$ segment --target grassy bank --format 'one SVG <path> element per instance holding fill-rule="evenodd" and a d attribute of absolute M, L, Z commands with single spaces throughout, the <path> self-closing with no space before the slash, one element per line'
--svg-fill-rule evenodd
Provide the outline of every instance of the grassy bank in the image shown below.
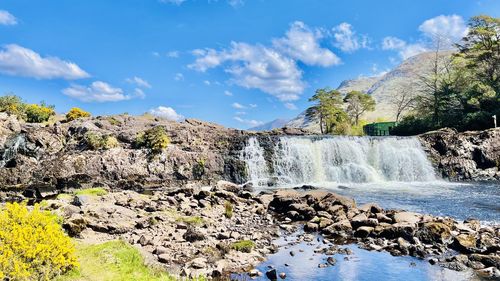
<path fill-rule="evenodd" d="M 160 269 L 156 269 L 145 266 L 143 258 L 137 249 L 123 241 L 112 241 L 94 245 L 77 244 L 77 253 L 80 267 L 57 279 L 59 281 L 92 281 L 96 280 L 109 281 L 134 280 L 141 281 L 176 281 L 177 279 Z M 201 278 L 195 281 L 201 281 L 205 279 Z"/>

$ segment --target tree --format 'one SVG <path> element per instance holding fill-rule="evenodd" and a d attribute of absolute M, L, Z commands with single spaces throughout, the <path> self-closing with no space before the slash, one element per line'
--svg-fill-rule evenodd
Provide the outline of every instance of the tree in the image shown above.
<path fill-rule="evenodd" d="M 357 126 L 359 121 L 360 116 L 366 112 L 375 110 L 375 101 L 371 95 L 357 91 L 351 91 L 345 96 L 344 100 L 347 104 L 347 113 L 351 119 L 351 122 Z"/>
<path fill-rule="evenodd" d="M 400 119 L 402 114 L 414 108 L 417 100 L 415 91 L 414 91 L 413 87 L 412 87 L 408 85 L 403 85 L 405 86 L 400 86 L 397 91 L 399 93 L 392 99 L 391 103 L 396 109 L 396 122 L 399 122 Z"/>
<path fill-rule="evenodd" d="M 336 90 L 333 90 L 326 88 L 316 90 L 315 95 L 308 100 L 311 101 L 315 101 L 318 103 L 310 108 L 306 113 L 308 117 L 318 117 L 320 122 L 320 129 L 321 133 L 332 133 L 334 128 L 338 124 L 342 121 L 345 114 L 342 108 L 342 96 L 340 92 Z"/>

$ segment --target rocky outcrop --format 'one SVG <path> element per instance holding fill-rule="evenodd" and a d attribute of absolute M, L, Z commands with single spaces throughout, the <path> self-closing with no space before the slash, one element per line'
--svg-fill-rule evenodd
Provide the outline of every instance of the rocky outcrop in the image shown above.
<path fill-rule="evenodd" d="M 246 180 L 246 168 L 239 155 L 248 137 L 259 133 L 226 128 L 212 123 L 189 119 L 181 123 L 143 116 L 120 115 L 78 119 L 68 123 L 60 122 L 50 125 L 20 123 L 15 117 L 0 113 L 0 190 L 34 189 L 33 194 L 43 193 L 45 189 L 58 189 L 94 186 L 107 186 L 113 188 L 142 190 L 162 187 L 183 186 L 191 184 L 206 185 L 224 179 L 240 183 Z M 168 147 L 159 153 L 153 153 L 148 149 L 135 147 L 136 138 L 143 131 L 159 125 L 164 128 L 170 140 Z M 117 147 L 109 149 L 92 149 L 83 141 L 88 132 L 99 135 L 115 137 L 118 141 Z M 266 134 L 305 134 L 299 129 L 280 129 Z"/>
<path fill-rule="evenodd" d="M 143 251 L 148 261 L 165 267 L 171 273 L 183 276 L 205 276 L 218 277 L 237 272 L 247 272 L 252 276 L 260 274 L 251 269 L 280 248 L 273 243 L 279 237 L 286 239 L 299 233 L 298 243 L 309 243 L 317 239 L 315 233 L 320 233 L 324 239 L 313 253 L 329 256 L 336 254 L 351 255 L 351 250 L 341 247 L 342 244 L 357 243 L 359 247 L 374 251 L 386 251 L 396 256 L 407 255 L 427 259 L 429 263 L 460 271 L 470 268 L 493 277 L 500 277 L 500 226 L 482 226 L 477 220 L 471 219 L 459 222 L 447 217 L 437 217 L 399 210 L 385 210 L 373 203 L 358 206 L 353 199 L 322 190 L 303 191 L 291 190 L 280 190 L 258 194 L 251 193 L 241 186 L 222 181 L 211 187 L 197 188 L 183 188 L 167 191 L 156 191 L 148 195 L 127 191 L 113 192 L 103 196 L 65 194 L 44 202 L 42 206 L 60 215 L 64 220 L 63 225 L 70 235 L 78 237 L 88 243 L 118 239 L 128 241 Z M 336 265 L 336 260 L 332 258 L 318 265 L 318 269 Z M 227 212 L 229 205 L 232 211 Z"/>
<path fill-rule="evenodd" d="M 422 143 L 438 171 L 440 171 L 443 177 L 453 180 L 500 180 L 500 128 L 481 131 L 458 132 L 452 129 L 444 129 L 427 133 L 419 136 Z"/>

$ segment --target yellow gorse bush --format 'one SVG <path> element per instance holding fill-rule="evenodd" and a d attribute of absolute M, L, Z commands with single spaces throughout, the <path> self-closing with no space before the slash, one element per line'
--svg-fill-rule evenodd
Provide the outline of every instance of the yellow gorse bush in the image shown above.
<path fill-rule="evenodd" d="M 25 204 L 12 203 L 8 203 L 0 211 L 0 280 L 48 280 L 73 268 L 78 266 L 74 245 L 71 240 L 64 232 L 61 226 L 58 224 L 56 216 L 47 211 L 41 211 L 38 205 L 35 205 L 34 209 L 30 211 Z"/>

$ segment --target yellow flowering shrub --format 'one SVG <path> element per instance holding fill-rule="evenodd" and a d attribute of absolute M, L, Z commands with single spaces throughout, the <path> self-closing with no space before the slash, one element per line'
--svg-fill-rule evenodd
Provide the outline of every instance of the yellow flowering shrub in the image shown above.
<path fill-rule="evenodd" d="M 66 119 L 67 121 L 71 121 L 75 120 L 79 118 L 90 117 L 91 115 L 90 113 L 83 110 L 79 108 L 75 107 L 74 107 L 70 109 L 70 110 L 66 115 Z"/>
<path fill-rule="evenodd" d="M 7 203 L 0 211 L 0 280 L 51 280 L 52 278 L 78 266 L 74 245 L 68 236 L 63 232 L 62 228 L 57 221 L 57 217 L 47 211 L 42 211 L 37 204 L 32 211 L 28 210 L 25 204 L 11 203 Z"/>

